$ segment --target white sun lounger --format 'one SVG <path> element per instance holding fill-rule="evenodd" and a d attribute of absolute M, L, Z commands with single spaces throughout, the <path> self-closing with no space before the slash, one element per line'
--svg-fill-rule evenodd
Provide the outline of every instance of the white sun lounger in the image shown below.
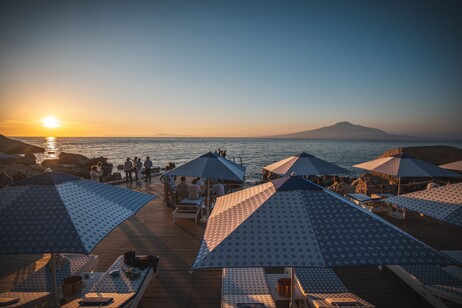
<path fill-rule="evenodd" d="M 329 268 L 296 268 L 295 275 L 297 286 L 301 291 L 310 307 L 363 307 L 375 307 L 375 306 L 367 302 L 349 291 L 337 276 L 333 270 Z"/>
<path fill-rule="evenodd" d="M 52 278 L 52 273 L 49 266 L 45 265 L 39 270 L 34 272 L 8 292 L 1 293 L 0 296 L 1 301 L 10 299 L 12 303 L 4 307 L 32 307 L 51 302 L 53 289 Z M 84 272 L 88 272 L 92 270 L 97 266 L 99 259 L 97 255 L 63 254 L 67 261 L 63 266 L 57 269 L 56 273 L 57 275 L 56 279 L 59 284 L 64 278 L 75 275 L 80 275 Z"/>
<path fill-rule="evenodd" d="M 51 293 L 47 292 L 5 292 L 0 294 L 0 307 L 6 307 L 10 308 L 15 307 L 34 307 L 39 306 L 47 302 L 51 302 L 52 296 L 51 298 Z"/>
<path fill-rule="evenodd" d="M 428 301 L 435 307 L 446 307 L 448 303 L 462 305 L 462 268 L 457 266 L 451 266 L 423 265 L 390 265 L 386 266 Z M 444 253 L 461 262 L 462 262 L 462 250 L 456 250 L 452 251 L 441 251 Z"/>
<path fill-rule="evenodd" d="M 203 204 L 203 198 L 197 199 L 192 199 L 184 198 L 184 199 L 180 201 L 180 203 L 175 205 L 175 209 L 172 215 L 173 217 L 174 223 L 176 223 L 176 219 L 183 218 L 191 218 L 195 219 L 196 224 Z"/>
<path fill-rule="evenodd" d="M 99 260 L 97 255 L 67 254 L 63 254 L 69 261 L 56 271 L 56 280 L 59 284 L 64 278 L 75 275 L 79 275 L 84 272 L 88 272 L 96 268 Z M 52 281 L 52 273 L 48 265 L 47 265 L 38 270 L 33 273 L 11 290 L 13 292 L 53 292 Z"/>
<path fill-rule="evenodd" d="M 275 308 L 276 307 L 267 284 L 265 273 L 263 268 L 224 268 L 222 275 L 222 302 L 221 307 L 224 308 L 238 307 L 244 304 L 253 304 L 255 308 L 259 303 L 261 307 Z"/>
<path fill-rule="evenodd" d="M 70 308 L 73 307 L 81 307 L 80 303 L 83 299 L 106 298 L 113 298 L 109 303 L 104 305 L 104 307 L 136 307 L 141 299 L 153 275 L 153 268 L 149 267 L 141 271 L 140 276 L 135 279 L 130 279 L 123 273 L 123 269 L 129 268 L 124 263 L 124 256 L 120 256 L 111 266 L 106 272 L 102 274 L 100 278 L 91 289 L 89 293 L 84 294 L 79 298 L 74 300 L 62 307 Z M 111 276 L 110 273 L 115 270 L 119 270 L 119 276 Z"/>

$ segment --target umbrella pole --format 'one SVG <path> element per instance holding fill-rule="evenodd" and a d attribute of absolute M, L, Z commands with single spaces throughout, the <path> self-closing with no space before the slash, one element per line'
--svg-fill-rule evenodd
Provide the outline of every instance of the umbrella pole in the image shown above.
<path fill-rule="evenodd" d="M 401 177 L 399 177 L 398 184 L 398 193 L 397 193 L 399 197 L 400 193 L 400 187 Z"/>
<path fill-rule="evenodd" d="M 295 308 L 294 295 L 294 285 L 295 281 L 294 276 L 294 268 L 292 267 L 290 267 L 291 277 L 291 283 L 290 290 L 291 298 L 289 307 L 291 308 Z"/>
<path fill-rule="evenodd" d="M 207 223 L 208 222 L 209 212 L 210 193 L 210 180 L 208 177 L 207 182 L 207 197 L 205 205 L 206 205 L 206 216 L 203 216 L 201 219 L 201 220 L 203 223 Z"/>
<path fill-rule="evenodd" d="M 56 265 L 56 258 L 55 253 L 51 253 L 51 257 L 50 259 L 51 263 L 52 277 L 52 281 L 53 297 L 52 295 L 53 301 L 53 307 L 59 307 L 57 291 L 57 284 Z"/>
<path fill-rule="evenodd" d="M 207 181 L 207 207 L 206 211 L 207 217 L 209 216 L 210 202 L 210 178 L 208 178 Z"/>

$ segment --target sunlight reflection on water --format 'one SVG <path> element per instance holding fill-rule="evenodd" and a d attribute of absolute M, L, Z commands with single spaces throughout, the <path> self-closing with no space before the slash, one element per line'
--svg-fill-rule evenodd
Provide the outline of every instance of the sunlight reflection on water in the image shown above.
<path fill-rule="evenodd" d="M 43 159 L 57 159 L 59 154 L 59 153 L 56 152 L 60 150 L 59 149 L 57 146 L 57 142 L 55 137 L 46 137 L 45 140 L 45 146 L 44 146 L 46 150 Z"/>
<path fill-rule="evenodd" d="M 348 140 L 255 139 L 247 138 L 110 138 L 80 138 L 50 137 L 44 138 L 29 137 L 15 139 L 46 148 L 45 153 L 36 153 L 38 163 L 46 159 L 56 159 L 61 151 L 69 153 L 81 154 L 90 158 L 102 156 L 106 157 L 114 166 L 113 172 L 117 172 L 117 165 L 122 165 L 127 157 L 141 156 L 143 160 L 149 154 L 155 166 L 165 167 L 168 162 L 173 162 L 178 166 L 203 154 L 220 149 L 227 150 L 228 160 L 235 158 L 238 163 L 242 157 L 243 166 L 246 166 L 246 181 L 254 182 L 260 180 L 262 167 L 287 157 L 304 151 L 317 157 L 336 164 L 352 171 L 353 175 L 358 175 L 363 171 L 352 167 L 355 164 L 374 159 L 387 150 L 400 147 L 413 146 L 436 145 L 444 144 L 462 148 L 462 141 L 409 141 L 404 140 L 394 141 Z"/>

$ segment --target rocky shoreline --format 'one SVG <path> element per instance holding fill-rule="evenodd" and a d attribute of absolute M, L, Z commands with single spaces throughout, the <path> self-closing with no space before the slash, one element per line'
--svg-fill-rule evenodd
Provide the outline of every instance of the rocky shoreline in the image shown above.
<path fill-rule="evenodd" d="M 83 155 L 63 152 L 60 153 L 57 159 L 45 159 L 41 164 L 37 164 L 34 153 L 45 152 L 44 148 L 34 146 L 0 135 L 0 153 L 13 154 L 25 154 L 8 159 L 0 159 L 0 170 L 5 172 L 12 176 L 21 171 L 28 177 L 43 173 L 47 167 L 56 172 L 66 173 L 89 179 L 91 167 L 101 161 L 103 174 L 102 182 L 117 182 L 122 180 L 121 172 L 113 172 L 114 167 L 106 157 L 99 157 L 89 158 Z M 341 194 L 356 193 L 370 194 L 375 193 L 396 193 L 397 179 L 393 177 L 374 173 L 363 173 L 358 178 L 330 176 L 310 176 L 310 180 Z M 462 160 L 462 149 L 448 146 L 421 146 L 417 147 L 406 147 L 394 149 L 385 152 L 379 157 L 385 157 L 397 154 L 404 153 L 436 165 Z M 407 192 L 424 189 L 426 184 L 421 178 L 409 178 L 402 180 L 402 192 Z M 444 184 L 447 179 L 442 179 L 440 184 Z M 155 174 L 161 170 L 154 170 Z"/>

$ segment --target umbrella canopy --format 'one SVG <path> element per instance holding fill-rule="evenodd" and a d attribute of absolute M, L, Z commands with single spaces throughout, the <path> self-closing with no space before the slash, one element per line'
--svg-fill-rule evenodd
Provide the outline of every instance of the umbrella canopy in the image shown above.
<path fill-rule="evenodd" d="M 0 152 L 0 159 L 9 159 L 16 158 L 16 156 Z"/>
<path fill-rule="evenodd" d="M 178 176 L 197 177 L 212 179 L 217 179 L 241 181 L 243 180 L 245 173 L 245 167 L 219 156 L 214 153 L 210 152 L 164 173 L 164 175 Z"/>
<path fill-rule="evenodd" d="M 425 190 L 388 198 L 383 201 L 414 211 L 421 213 L 436 219 L 462 227 L 462 183 L 455 184 L 437 187 L 429 190 Z"/>
<path fill-rule="evenodd" d="M 441 168 L 451 170 L 459 172 L 462 172 L 462 160 L 458 161 L 456 161 L 454 162 L 441 165 L 438 166 Z"/>
<path fill-rule="evenodd" d="M 52 172 L 47 172 L 18 182 L 0 190 L 0 255 L 51 253 L 77 253 L 88 254 L 109 232 L 126 219 L 133 215 L 145 204 L 155 196 L 93 181 L 85 180 L 75 176 Z"/>
<path fill-rule="evenodd" d="M 306 176 L 313 175 L 338 174 L 346 174 L 352 172 L 348 170 L 318 158 L 304 152 L 299 154 L 295 155 L 289 157 L 272 164 L 263 167 L 263 169 L 273 173 L 278 174 L 282 176 L 291 174 L 294 172 L 298 175 Z"/>
<path fill-rule="evenodd" d="M 354 167 L 376 172 L 397 177 L 457 177 L 461 176 L 457 174 L 413 157 L 406 154 L 399 154 L 387 157 L 380 158 L 367 162 L 355 165 Z"/>
<path fill-rule="evenodd" d="M 197 257 L 191 269 L 230 267 L 330 267 L 381 264 L 446 264 L 456 262 L 412 237 L 384 220 L 325 189 L 297 176 L 292 176 L 279 179 L 218 198 L 215 208 L 211 215 Z"/>

